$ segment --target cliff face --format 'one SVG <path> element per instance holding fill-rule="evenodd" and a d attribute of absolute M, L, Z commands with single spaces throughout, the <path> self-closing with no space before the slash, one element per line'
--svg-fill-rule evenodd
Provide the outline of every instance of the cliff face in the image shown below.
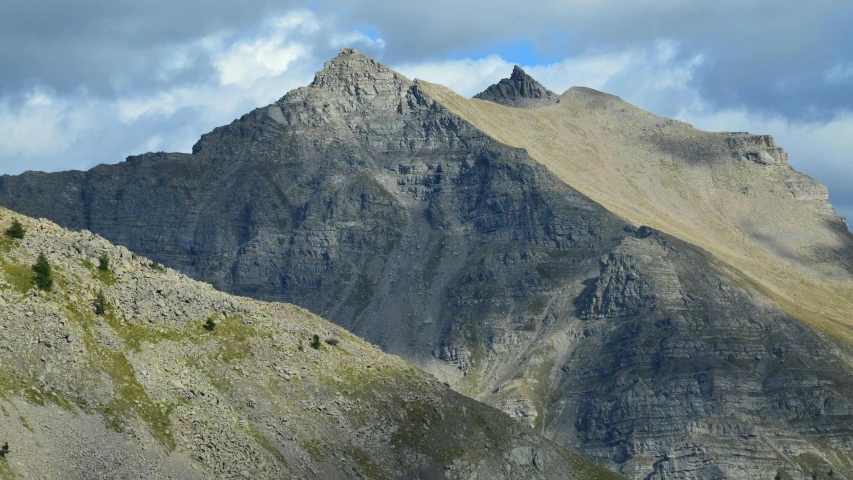
<path fill-rule="evenodd" d="M 229 296 L 162 267 L 87 232 L 72 233 L 50 223 L 18 217 L 28 232 L 23 240 L 0 239 L 0 410 L 0 441 L 10 449 L 0 460 L 2 478 L 239 478 L 552 478 L 610 479 L 619 477 L 536 435 L 495 410 L 457 394 L 433 378 L 299 307 Z M 49 293 L 32 287 L 30 266 L 42 252 L 52 267 L 54 287 Z M 0 228 L 6 230 L 15 214 L 0 208 Z M 94 309 L 98 293 L 104 296 L 101 313 Z M 108 258 L 109 268 L 99 269 L 100 258 Z M 311 346 L 313 334 L 321 339 L 316 349 Z"/>
<path fill-rule="evenodd" d="M 779 469 L 795 476 L 830 470 L 848 476 L 851 441 L 851 363 L 848 345 L 807 326 L 776 303 L 767 287 L 720 257 L 651 228 L 635 228 L 578 191 L 595 185 L 592 180 L 569 186 L 561 172 L 530 157 L 547 138 L 524 149 L 510 147 L 512 138 L 474 120 L 508 118 L 526 111 L 485 102 L 470 102 L 478 108 L 494 108 L 497 115 L 484 117 L 429 84 L 411 81 L 355 51 L 345 50 L 319 73 L 313 83 L 202 137 L 190 154 L 148 154 L 86 172 L 32 173 L 0 179 L 0 203 L 28 214 L 49 218 L 69 228 L 92 230 L 117 243 L 227 291 L 261 299 L 292 302 L 320 314 L 360 336 L 428 370 L 467 395 L 497 407 L 561 443 L 634 478 L 704 478 L 761 476 Z M 832 215 L 818 188 L 782 164 L 784 156 L 766 137 L 710 134 L 698 140 L 682 133 L 678 124 L 658 118 L 660 125 L 647 127 L 666 157 L 700 161 L 710 156 L 755 166 L 780 189 Z M 630 114 L 613 97 L 581 89 L 564 94 L 560 106 L 536 111 L 573 119 L 590 111 L 616 129 Z M 560 145 L 581 165 L 592 154 L 616 149 L 592 136 Z M 576 174 L 610 178 L 622 171 L 591 168 Z M 649 170 L 665 160 L 654 160 L 634 167 Z M 728 188 L 758 188 L 750 182 Z M 626 192 L 613 187 L 614 199 Z"/>

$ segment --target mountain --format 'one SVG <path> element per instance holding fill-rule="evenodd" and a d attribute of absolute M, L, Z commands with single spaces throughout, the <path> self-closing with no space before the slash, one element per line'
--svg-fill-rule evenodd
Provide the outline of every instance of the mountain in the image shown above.
<path fill-rule="evenodd" d="M 516 65 L 509 79 L 503 79 L 498 83 L 491 86 L 482 92 L 474 96 L 474 98 L 489 101 L 509 107 L 524 108 L 535 108 L 557 104 L 561 101 L 559 96 L 547 89 Z"/>
<path fill-rule="evenodd" d="M 853 238 L 828 202 L 824 186 L 786 166 L 785 153 L 766 135 L 700 132 L 685 124 L 653 116 L 609 95 L 583 88 L 571 88 L 554 105 L 532 109 L 461 97 L 437 85 L 408 79 L 354 50 L 345 49 L 305 86 L 202 137 L 189 154 L 150 153 L 85 172 L 28 173 L 0 178 L 0 204 L 27 214 L 48 218 L 70 229 L 87 229 L 222 290 L 255 298 L 296 303 L 428 371 L 466 395 L 500 409 L 561 444 L 632 478 L 739 478 L 825 474 L 853 478 L 853 351 L 851 341 Z"/>
<path fill-rule="evenodd" d="M 457 394 L 433 378 L 299 307 L 228 296 L 87 232 L 72 233 L 46 221 L 17 217 L 28 232 L 22 240 L 3 239 L 0 245 L 0 365 L 1 440 L 9 450 L 0 460 L 0 478 L 467 478 L 619 478 L 615 474 L 543 439 L 496 410 Z M 49 293 L 33 287 L 31 266 L 44 253 L 53 272 L 53 289 Z M 0 208 L 0 226 L 5 230 L 16 215 Z M 103 313 L 95 312 L 98 295 L 103 295 Z M 312 347 L 313 335 L 319 335 L 320 343 Z"/>

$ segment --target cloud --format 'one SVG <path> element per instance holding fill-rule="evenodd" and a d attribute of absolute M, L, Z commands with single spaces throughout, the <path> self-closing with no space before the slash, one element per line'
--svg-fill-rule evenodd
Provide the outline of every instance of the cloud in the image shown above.
<path fill-rule="evenodd" d="M 312 46 L 301 42 L 307 35 L 316 34 L 323 38 L 335 24 L 324 24 L 310 11 L 297 11 L 267 20 L 253 35 L 237 38 L 230 35 L 203 38 L 185 46 L 163 60 L 162 77 L 184 67 L 189 52 L 204 52 L 212 66 L 213 75 L 192 84 L 177 83 L 154 91 L 127 89 L 117 99 L 79 92 L 64 95 L 54 90 L 37 87 L 16 95 L 5 95 L 0 102 L 0 170 L 4 173 L 19 173 L 26 169 L 51 171 L 71 168 L 84 169 L 99 163 L 115 163 L 130 155 L 152 150 L 189 151 L 200 135 L 257 107 L 273 102 L 289 90 L 308 83 L 323 61 L 314 54 Z"/>
<path fill-rule="evenodd" d="M 754 112 L 746 108 L 719 109 L 705 98 L 697 79 L 697 73 L 706 60 L 705 55 L 683 56 L 677 41 L 657 40 L 652 47 L 644 49 L 632 48 L 621 52 L 591 53 L 543 65 L 521 66 L 530 74 L 551 90 L 562 92 L 571 86 L 582 85 L 618 95 L 627 101 L 653 113 L 686 121 L 701 129 L 713 131 L 745 131 L 774 135 L 778 144 L 788 150 L 791 166 L 827 184 L 830 189 L 831 199 L 841 212 L 853 212 L 853 159 L 849 139 L 853 137 L 853 109 L 840 111 L 828 120 L 801 120 L 788 118 L 779 113 Z M 481 58 L 405 64 L 396 67 L 403 74 L 442 84 L 465 96 L 472 96 L 511 72 L 512 63 L 496 55 Z"/>
<path fill-rule="evenodd" d="M 848 81 L 853 80 L 853 64 L 841 64 L 839 63 L 826 71 L 824 77 L 827 83 L 834 84 L 839 84 Z"/>
<path fill-rule="evenodd" d="M 32 2 L 0 2 L 0 171 L 14 174 L 26 168 L 48 170 L 88 167 L 152 149 L 187 151 L 200 135 L 311 80 L 312 74 L 342 46 L 353 46 L 400 70 L 403 74 L 444 84 L 469 97 L 509 74 L 515 63 L 558 94 L 574 84 L 610 92 L 656 114 L 683 119 L 703 128 L 771 133 L 791 154 L 791 164 L 828 184 L 840 209 L 853 207 L 853 175 L 850 170 L 851 113 L 853 109 L 853 38 L 849 34 L 853 5 L 844 0 L 817 0 L 805 8 L 795 0 L 639 1 L 546 0 L 531 8 L 518 8 L 517 1 L 495 0 L 485 9 L 480 2 L 437 0 L 428 4 L 385 0 L 247 0 L 239 3 L 211 0 L 129 2 L 40 0 Z"/>
<path fill-rule="evenodd" d="M 853 4 L 846 0 L 817 0 L 806 7 L 796 0 L 699 0 L 688 2 L 673 0 L 651 1 L 615 0 L 604 2 L 588 0 L 547 0 L 522 9 L 516 0 L 494 0 L 485 6 L 480 2 L 437 0 L 424 4 L 408 2 L 352 0 L 343 5 L 339 2 L 319 2 L 318 11 L 334 11 L 343 17 L 372 26 L 381 32 L 387 43 L 385 60 L 392 64 L 419 63 L 452 57 L 481 57 L 496 45 L 515 42 L 531 43 L 539 54 L 550 60 L 585 55 L 590 51 L 617 52 L 632 49 L 652 49 L 660 38 L 672 39 L 680 45 L 677 55 L 689 58 L 703 56 L 702 67 L 696 69 L 694 80 L 706 100 L 717 108 L 747 108 L 786 116 L 831 118 L 837 111 L 838 104 L 853 106 L 853 89 L 827 88 L 822 72 L 838 63 L 853 64 L 853 38 L 849 34 L 849 26 L 853 21 Z M 528 58 L 505 58 L 512 63 L 526 63 Z"/>
<path fill-rule="evenodd" d="M 492 55 L 481 59 L 465 59 L 394 65 L 393 68 L 409 78 L 416 78 L 443 85 L 465 96 L 472 96 L 492 84 L 507 76 L 513 65 L 496 55 Z"/>

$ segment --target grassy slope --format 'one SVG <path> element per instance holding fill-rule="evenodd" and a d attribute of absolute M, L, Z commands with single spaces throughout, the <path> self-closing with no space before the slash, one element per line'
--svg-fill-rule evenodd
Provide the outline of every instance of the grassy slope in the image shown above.
<path fill-rule="evenodd" d="M 853 282 L 850 274 L 824 253 L 843 249 L 851 241 L 803 202 L 796 200 L 786 188 L 773 178 L 768 168 L 749 162 L 723 162 L 711 166 L 703 161 L 689 162 L 661 148 L 660 138 L 669 137 L 684 144 L 698 144 L 719 134 L 698 131 L 686 124 L 656 117 L 613 97 L 601 95 L 602 99 L 574 98 L 568 91 L 559 105 L 532 110 L 513 109 L 482 100 L 467 100 L 442 86 L 421 82 L 422 87 L 436 100 L 501 143 L 528 150 L 529 154 L 568 184 L 635 225 L 647 225 L 704 248 L 726 263 L 726 270 L 739 281 L 751 283 L 772 298 L 790 315 L 838 338 L 853 342 Z M 589 96 L 589 92 L 575 91 L 577 97 Z"/>

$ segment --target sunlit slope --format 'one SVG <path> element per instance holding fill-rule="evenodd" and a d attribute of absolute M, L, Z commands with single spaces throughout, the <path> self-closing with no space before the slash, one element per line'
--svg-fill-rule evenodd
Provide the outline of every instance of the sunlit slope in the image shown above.
<path fill-rule="evenodd" d="M 825 331 L 853 341 L 853 239 L 826 200 L 826 188 L 787 166 L 786 155 L 769 137 L 739 133 L 714 133 L 697 130 L 688 124 L 655 116 L 614 97 L 586 88 L 573 88 L 562 95 L 560 104 L 531 110 L 505 107 L 488 101 L 463 98 L 443 86 L 419 82 L 432 97 L 500 142 L 522 148 L 571 186 L 635 225 L 648 225 L 702 247 L 729 264 L 728 275 L 753 284 L 775 299 L 789 314 Z"/>

